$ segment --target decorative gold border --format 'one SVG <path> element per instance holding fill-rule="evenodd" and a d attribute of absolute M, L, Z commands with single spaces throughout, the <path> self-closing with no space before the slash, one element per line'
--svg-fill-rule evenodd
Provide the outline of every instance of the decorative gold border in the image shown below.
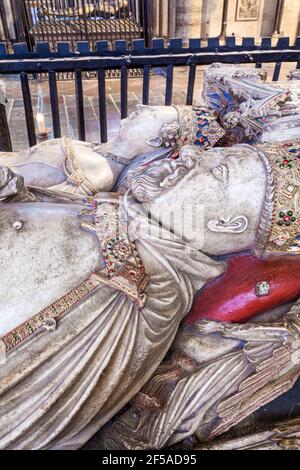
<path fill-rule="evenodd" d="M 53 320 L 59 319 L 64 314 L 94 291 L 99 285 L 103 284 L 102 278 L 96 273 L 94 273 L 79 285 L 70 291 L 62 297 L 22 324 L 2 337 L 0 339 L 4 343 L 6 352 L 10 351 L 42 327 L 47 328 L 47 322 L 52 319 Z"/>

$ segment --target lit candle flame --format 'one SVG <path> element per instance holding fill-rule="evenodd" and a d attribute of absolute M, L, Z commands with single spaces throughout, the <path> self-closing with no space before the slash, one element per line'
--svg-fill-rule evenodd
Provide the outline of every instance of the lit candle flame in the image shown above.
<path fill-rule="evenodd" d="M 37 123 L 38 127 L 38 132 L 41 133 L 46 133 L 47 130 L 45 124 L 45 118 L 43 114 L 41 113 L 37 113 L 36 118 Z"/>

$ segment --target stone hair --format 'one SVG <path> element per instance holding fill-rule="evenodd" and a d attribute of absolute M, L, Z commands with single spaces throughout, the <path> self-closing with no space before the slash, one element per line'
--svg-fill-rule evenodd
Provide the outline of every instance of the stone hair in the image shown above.
<path fill-rule="evenodd" d="M 150 203 L 163 192 L 177 184 L 190 170 L 196 166 L 199 157 L 194 148 L 187 145 L 181 152 L 180 156 L 177 160 L 165 159 L 166 160 L 156 162 L 148 168 L 146 168 L 142 165 L 129 174 L 128 177 L 129 186 L 131 187 L 133 195 L 140 201 Z M 191 148 L 193 149 L 191 153 Z"/>

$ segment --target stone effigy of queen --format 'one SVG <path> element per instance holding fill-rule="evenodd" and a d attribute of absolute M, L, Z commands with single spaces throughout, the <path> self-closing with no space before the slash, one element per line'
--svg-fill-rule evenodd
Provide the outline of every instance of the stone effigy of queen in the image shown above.
<path fill-rule="evenodd" d="M 152 106 L 138 105 L 136 110 L 126 119 L 122 120 L 118 134 L 108 142 L 104 144 L 95 144 L 77 141 L 66 138 L 50 140 L 23 151 L 12 153 L 0 153 L 0 164 L 9 166 L 12 171 L 24 177 L 26 186 L 43 189 L 50 189 L 52 193 L 56 191 L 79 195 L 92 195 L 104 191 L 112 191 L 120 177 L 124 180 L 129 168 L 132 169 L 143 163 L 165 158 L 178 152 L 184 144 L 193 144 L 203 151 L 217 144 L 226 133 L 217 121 L 217 115 L 205 106 Z"/>

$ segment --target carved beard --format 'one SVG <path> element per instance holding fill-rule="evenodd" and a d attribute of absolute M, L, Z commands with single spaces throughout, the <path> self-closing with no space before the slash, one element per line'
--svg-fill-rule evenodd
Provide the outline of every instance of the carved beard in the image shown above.
<path fill-rule="evenodd" d="M 191 155 L 183 155 L 176 160 L 166 159 L 163 161 L 156 162 L 147 168 L 143 165 L 128 175 L 128 182 L 134 196 L 140 202 L 150 203 L 169 188 L 175 186 L 177 182 L 181 180 L 188 172 L 192 168 L 195 166 L 196 159 L 191 157 Z"/>

